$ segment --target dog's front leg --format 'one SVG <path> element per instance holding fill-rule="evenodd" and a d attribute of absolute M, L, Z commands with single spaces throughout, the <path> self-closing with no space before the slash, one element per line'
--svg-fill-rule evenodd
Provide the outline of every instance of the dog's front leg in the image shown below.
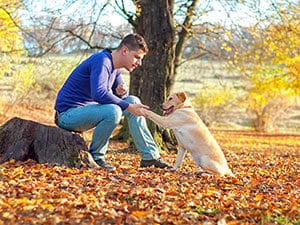
<path fill-rule="evenodd" d="M 147 117 L 148 118 L 150 119 L 159 126 L 165 128 L 169 128 L 169 123 L 167 118 L 163 116 L 161 116 L 149 110 L 143 109 L 142 109 Z"/>
<path fill-rule="evenodd" d="M 183 160 L 186 153 L 186 150 L 179 145 L 178 151 L 175 164 L 173 168 L 175 170 L 177 170 L 181 165 Z"/>

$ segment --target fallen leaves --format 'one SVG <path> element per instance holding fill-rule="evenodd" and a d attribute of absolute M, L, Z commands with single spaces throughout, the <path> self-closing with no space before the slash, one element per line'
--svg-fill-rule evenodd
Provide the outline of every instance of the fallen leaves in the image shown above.
<path fill-rule="evenodd" d="M 109 151 L 107 158 L 117 167 L 116 171 L 110 172 L 100 169 L 96 170 L 88 169 L 75 169 L 54 165 L 37 164 L 33 161 L 19 162 L 11 161 L 0 165 L 0 224 L 221 224 L 299 224 L 299 201 L 300 197 L 299 164 L 300 135 L 264 135 L 248 132 L 231 132 L 219 131 L 214 133 L 225 154 L 229 164 L 236 176 L 235 178 L 221 178 L 213 176 L 202 176 L 196 173 L 197 169 L 190 157 L 186 156 L 181 169 L 176 172 L 152 168 L 139 168 L 140 155 L 132 150 L 125 151 L 128 147 L 112 142 L 110 146 L 113 150 Z M 164 159 L 173 165 L 176 155 L 162 153 Z"/>

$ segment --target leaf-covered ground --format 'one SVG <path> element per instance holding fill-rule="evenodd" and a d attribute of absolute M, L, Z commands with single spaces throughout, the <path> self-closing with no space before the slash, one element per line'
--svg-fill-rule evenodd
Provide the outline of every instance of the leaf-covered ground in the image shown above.
<path fill-rule="evenodd" d="M 21 162 L 11 161 L 0 165 L 0 224 L 300 224 L 299 210 L 300 188 L 299 162 L 300 140 L 300 135 L 262 135 L 250 132 L 214 131 L 214 135 L 223 149 L 229 164 L 237 178 L 220 178 L 212 176 L 202 176 L 196 173 L 197 169 L 190 157 L 186 157 L 180 170 L 176 172 L 151 168 L 139 168 L 140 157 L 135 150 L 122 143 L 111 142 L 107 158 L 113 164 L 118 167 L 116 171 L 108 172 L 101 169 L 96 170 L 88 169 L 72 169 L 54 165 L 46 165 L 38 164 L 33 161 Z M 176 153 L 162 153 L 164 160 L 172 164 L 175 162 Z"/>

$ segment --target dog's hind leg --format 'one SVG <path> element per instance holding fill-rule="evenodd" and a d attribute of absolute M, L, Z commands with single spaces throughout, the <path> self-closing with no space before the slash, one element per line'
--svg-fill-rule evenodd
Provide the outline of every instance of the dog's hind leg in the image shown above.
<path fill-rule="evenodd" d="M 183 160 L 186 153 L 186 150 L 180 146 L 179 146 L 177 155 L 175 164 L 174 169 L 175 170 L 177 170 L 181 165 Z"/>
<path fill-rule="evenodd" d="M 211 174 L 215 174 L 221 176 L 222 176 L 226 173 L 224 173 L 224 168 L 216 161 L 207 156 L 202 156 L 200 157 L 196 157 L 198 158 L 194 159 L 197 165 L 198 166 L 199 166 L 205 171 Z"/>

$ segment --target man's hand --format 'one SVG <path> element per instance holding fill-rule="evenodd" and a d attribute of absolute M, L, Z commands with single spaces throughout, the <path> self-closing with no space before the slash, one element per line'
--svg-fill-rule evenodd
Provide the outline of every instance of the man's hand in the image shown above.
<path fill-rule="evenodd" d="M 129 104 L 129 105 L 126 110 L 131 113 L 137 116 L 146 116 L 144 112 L 144 109 L 149 109 L 149 106 L 148 106 L 141 104 Z"/>
<path fill-rule="evenodd" d="M 120 84 L 119 84 L 116 89 L 115 92 L 116 90 L 117 95 L 122 96 L 126 94 L 128 90 L 128 88 L 126 84 L 124 83 Z"/>

